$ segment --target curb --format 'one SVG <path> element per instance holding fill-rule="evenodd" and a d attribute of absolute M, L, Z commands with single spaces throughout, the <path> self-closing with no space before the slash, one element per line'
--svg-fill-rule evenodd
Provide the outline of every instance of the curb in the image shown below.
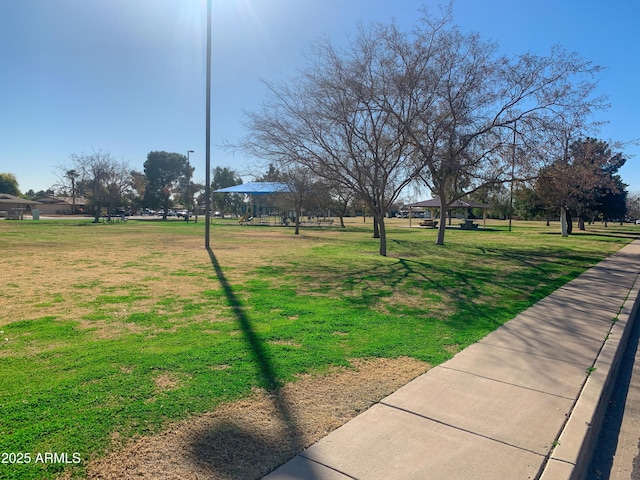
<path fill-rule="evenodd" d="M 628 340 L 629 335 L 634 323 L 637 319 L 640 306 L 640 275 L 637 275 L 634 283 L 617 317 L 613 319 L 612 326 L 586 380 L 569 417 L 560 433 L 557 445 L 551 454 L 540 476 L 540 480 L 577 480 L 585 478 L 592 454 L 596 445 Z"/>

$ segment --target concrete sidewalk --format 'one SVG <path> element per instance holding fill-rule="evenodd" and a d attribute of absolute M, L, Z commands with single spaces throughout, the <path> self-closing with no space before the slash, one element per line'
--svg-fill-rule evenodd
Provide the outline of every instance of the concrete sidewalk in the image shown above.
<path fill-rule="evenodd" d="M 590 456 L 631 324 L 636 315 L 640 285 L 640 241 L 636 240 L 530 308 L 477 343 L 470 346 L 445 363 L 433 368 L 318 442 L 264 478 L 268 480 L 302 479 L 317 480 L 492 479 L 532 479 L 553 480 L 582 478 Z"/>

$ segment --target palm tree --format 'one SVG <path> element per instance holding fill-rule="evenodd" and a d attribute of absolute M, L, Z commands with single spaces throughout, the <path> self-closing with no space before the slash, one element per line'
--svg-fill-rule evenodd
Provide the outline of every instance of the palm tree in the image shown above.
<path fill-rule="evenodd" d="M 76 180 L 79 176 L 78 170 L 73 169 L 69 169 L 71 170 L 66 170 L 64 174 L 66 178 L 71 181 L 72 199 L 72 214 L 76 214 L 76 206 L 75 208 L 76 200 Z"/>

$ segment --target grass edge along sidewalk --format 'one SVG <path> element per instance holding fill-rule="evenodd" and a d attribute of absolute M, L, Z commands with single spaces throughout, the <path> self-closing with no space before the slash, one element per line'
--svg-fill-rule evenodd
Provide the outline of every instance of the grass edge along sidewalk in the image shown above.
<path fill-rule="evenodd" d="M 448 361 L 422 375 L 267 476 L 264 480 L 303 479 L 317 480 L 445 478 L 452 479 L 532 478 L 547 480 L 575 480 L 583 478 L 590 459 L 590 451 L 598 434 L 602 408 L 606 409 L 609 393 L 607 384 L 615 380 L 617 358 L 623 353 L 628 333 L 637 314 L 639 299 L 640 241 L 636 240 L 539 302 L 477 343 L 464 350 Z"/>

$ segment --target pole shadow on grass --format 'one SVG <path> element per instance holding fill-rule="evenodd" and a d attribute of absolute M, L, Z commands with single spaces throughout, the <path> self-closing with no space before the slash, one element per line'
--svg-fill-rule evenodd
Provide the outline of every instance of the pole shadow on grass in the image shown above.
<path fill-rule="evenodd" d="M 258 429 L 252 430 L 247 424 L 226 420 L 205 431 L 196 433 L 191 446 L 195 462 L 213 478 L 221 478 L 233 480 L 260 478 L 285 462 L 304 449 L 304 435 L 296 420 L 292 407 L 283 394 L 273 362 L 259 337 L 254 330 L 251 322 L 233 288 L 226 278 L 213 251 L 207 248 L 212 265 L 234 317 L 239 326 L 246 344 L 255 362 L 260 382 L 269 392 L 275 414 L 278 418 L 272 420 L 281 422 L 283 434 L 276 439 L 270 437 Z"/>

